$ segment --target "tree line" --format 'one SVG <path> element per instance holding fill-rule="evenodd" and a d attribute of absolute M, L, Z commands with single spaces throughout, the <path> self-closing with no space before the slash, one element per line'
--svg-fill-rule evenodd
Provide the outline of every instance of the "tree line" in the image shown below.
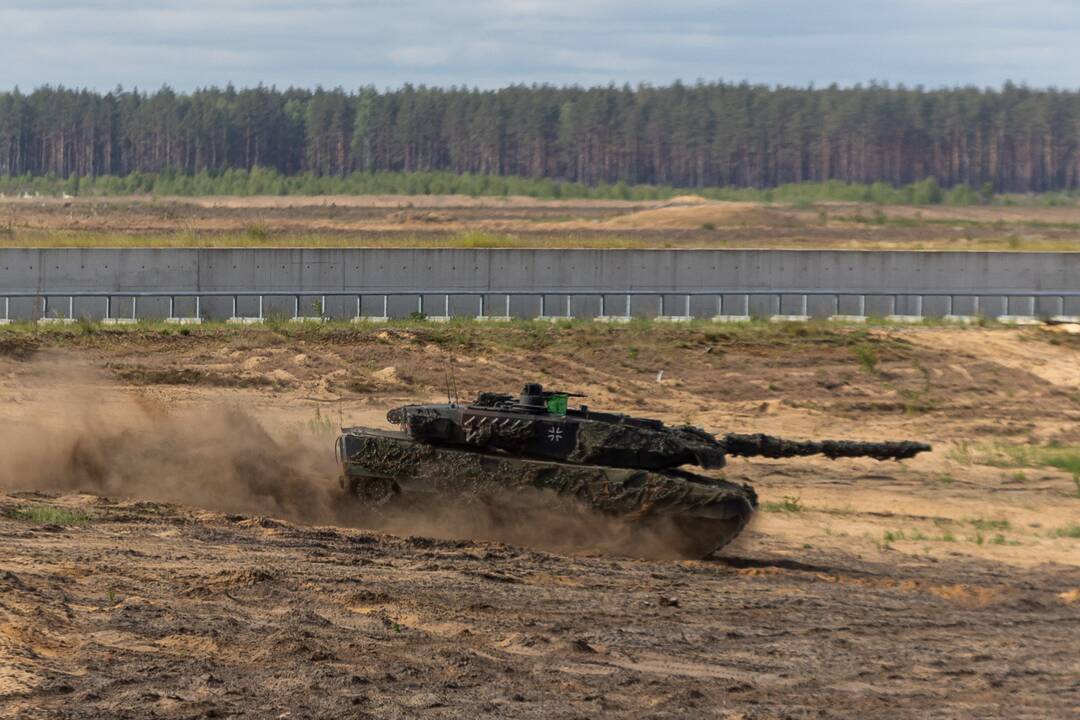
<path fill-rule="evenodd" d="M 57 87 L 0 93 L 0 177 L 96 178 L 141 175 L 220 178 L 228 171 L 268 170 L 279 176 L 339 177 L 383 173 L 521 177 L 584 185 L 665 186 L 683 188 L 767 188 L 800 183 L 887 184 L 898 188 L 932 178 L 943 187 L 965 186 L 984 192 L 1042 192 L 1080 188 L 1080 92 L 1033 89 L 1006 83 L 1001 89 L 958 88 L 931 90 L 880 85 L 818 88 L 793 88 L 721 83 L 595 87 L 513 86 L 498 90 L 410 86 L 381 92 L 369 86 L 350 93 L 340 89 L 208 88 L 180 94 L 166 87 L 151 93 L 118 89 L 107 93 Z"/>

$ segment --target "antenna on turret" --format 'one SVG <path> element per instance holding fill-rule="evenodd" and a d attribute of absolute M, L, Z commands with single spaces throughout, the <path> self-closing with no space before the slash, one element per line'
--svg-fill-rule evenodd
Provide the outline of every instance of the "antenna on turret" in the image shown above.
<path fill-rule="evenodd" d="M 453 356 L 448 350 L 444 350 L 447 359 L 444 365 L 444 379 L 447 395 L 447 402 L 450 404 L 456 404 L 459 399 L 454 360 Z"/>
<path fill-rule="evenodd" d="M 459 400 L 458 386 L 456 379 L 456 371 L 453 354 L 450 354 L 450 377 L 452 385 L 454 400 L 452 401 L 456 404 Z"/>

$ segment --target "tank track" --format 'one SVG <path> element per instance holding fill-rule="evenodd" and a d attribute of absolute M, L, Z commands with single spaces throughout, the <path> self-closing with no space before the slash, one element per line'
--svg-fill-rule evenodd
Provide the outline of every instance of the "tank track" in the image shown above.
<path fill-rule="evenodd" d="M 342 470 L 342 487 L 367 507 L 385 505 L 399 496 L 436 493 L 449 499 L 482 499 L 508 492 L 541 490 L 569 499 L 590 510 L 623 521 L 631 528 L 662 535 L 676 555 L 702 559 L 730 543 L 745 527 L 758 503 L 753 488 L 677 470 L 653 470 L 618 468 L 522 458 L 499 453 L 441 447 L 417 442 L 405 433 L 359 428 L 344 431 L 338 449 Z"/>

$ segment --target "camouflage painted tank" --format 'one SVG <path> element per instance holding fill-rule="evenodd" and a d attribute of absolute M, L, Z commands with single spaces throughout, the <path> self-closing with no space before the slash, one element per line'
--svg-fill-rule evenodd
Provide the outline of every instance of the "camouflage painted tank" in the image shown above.
<path fill-rule="evenodd" d="M 437 493 L 450 497 L 480 497 L 514 490 L 540 490 L 567 497 L 592 510 L 648 529 L 662 524 L 673 545 L 683 556 L 707 556 L 732 540 L 748 522 L 758 502 L 752 487 L 681 470 L 680 466 L 724 467 L 727 455 L 779 458 L 819 454 L 832 458 L 865 456 L 881 460 L 903 460 L 930 449 L 928 445 L 912 442 L 791 441 L 760 434 L 715 436 L 693 426 L 669 426 L 656 420 L 569 406 L 570 393 L 545 391 L 539 384 L 527 384 L 519 396 L 482 392 L 474 402 L 402 406 L 389 411 L 388 420 L 402 429 L 396 432 L 357 428 L 346 429 L 338 442 L 343 487 L 368 506 L 381 506 L 404 494 Z"/>

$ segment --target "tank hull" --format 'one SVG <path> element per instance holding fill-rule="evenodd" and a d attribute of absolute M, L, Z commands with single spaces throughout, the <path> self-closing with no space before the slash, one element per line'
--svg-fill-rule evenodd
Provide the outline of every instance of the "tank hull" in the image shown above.
<path fill-rule="evenodd" d="M 541 491 L 569 500 L 590 511 L 619 520 L 640 531 L 661 533 L 674 552 L 682 557 L 705 557 L 721 548 L 735 538 L 750 519 L 758 501 L 751 487 L 680 471 L 618 468 L 522 458 L 494 452 L 484 452 L 418 443 L 407 434 L 358 428 L 345 431 L 339 445 L 343 487 L 365 504 L 379 506 L 413 494 L 437 494 L 450 500 L 495 498 L 506 493 Z"/>

